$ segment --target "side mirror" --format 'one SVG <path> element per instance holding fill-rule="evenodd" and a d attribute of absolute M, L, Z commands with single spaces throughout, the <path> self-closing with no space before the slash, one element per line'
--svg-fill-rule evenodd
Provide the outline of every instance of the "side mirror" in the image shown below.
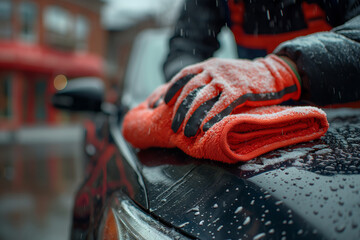
<path fill-rule="evenodd" d="M 94 77 L 84 77 L 71 80 L 69 80 L 65 88 L 55 93 L 52 98 L 52 103 L 54 107 L 61 109 L 73 111 L 80 111 L 101 112 L 101 106 L 104 100 L 105 90 L 104 84 L 101 79 Z"/>

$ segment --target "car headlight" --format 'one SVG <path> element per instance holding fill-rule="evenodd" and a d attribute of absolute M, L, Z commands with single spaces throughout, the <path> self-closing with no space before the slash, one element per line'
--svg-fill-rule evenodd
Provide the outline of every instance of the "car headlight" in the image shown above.
<path fill-rule="evenodd" d="M 100 226 L 99 239 L 137 239 L 135 240 L 148 239 L 160 240 L 167 239 L 188 239 L 188 238 L 175 231 L 175 230 L 162 224 L 147 214 L 141 209 L 131 200 L 122 194 L 118 193 L 112 196 L 110 203 L 106 209 Z"/>

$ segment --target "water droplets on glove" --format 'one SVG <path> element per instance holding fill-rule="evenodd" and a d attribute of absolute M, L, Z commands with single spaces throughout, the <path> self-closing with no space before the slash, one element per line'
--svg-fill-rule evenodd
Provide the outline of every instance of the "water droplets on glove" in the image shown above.
<path fill-rule="evenodd" d="M 174 114 L 172 125 L 172 130 L 176 133 L 179 129 L 185 121 L 184 132 L 185 136 L 190 137 L 195 136 L 200 129 L 206 131 L 222 119 L 230 114 L 236 108 L 243 106 L 261 106 L 278 104 L 289 99 L 298 99 L 300 95 L 300 86 L 296 76 L 289 66 L 285 62 L 275 55 L 270 55 L 265 58 L 260 58 L 253 61 L 247 60 L 217 59 L 216 58 L 197 64 L 187 67 L 174 77 L 169 86 L 164 96 L 165 103 L 169 105 L 175 105 L 176 112 Z"/>

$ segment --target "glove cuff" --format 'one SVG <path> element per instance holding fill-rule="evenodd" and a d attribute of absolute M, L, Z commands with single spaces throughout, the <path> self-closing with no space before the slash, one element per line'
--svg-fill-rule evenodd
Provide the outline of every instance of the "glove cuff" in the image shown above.
<path fill-rule="evenodd" d="M 281 66 L 285 68 L 290 75 L 291 75 L 294 82 L 295 83 L 298 90 L 295 95 L 292 99 L 296 100 L 300 99 L 301 93 L 301 79 L 299 74 L 292 64 L 289 61 L 282 57 L 274 54 L 269 54 L 268 57 L 279 63 Z"/>
<path fill-rule="evenodd" d="M 277 56 L 286 63 L 291 69 L 297 78 L 299 82 L 300 86 L 302 85 L 301 78 L 298 72 L 294 66 L 293 65 L 293 64 L 288 61 L 289 60 L 281 56 Z"/>

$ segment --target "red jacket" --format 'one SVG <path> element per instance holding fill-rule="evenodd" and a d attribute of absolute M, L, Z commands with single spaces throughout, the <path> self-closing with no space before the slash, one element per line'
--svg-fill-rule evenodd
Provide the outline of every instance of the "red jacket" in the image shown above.
<path fill-rule="evenodd" d="M 217 36 L 223 27 L 229 27 L 233 33 L 238 46 L 238 54 L 240 58 L 251 58 L 260 57 L 272 52 L 279 55 L 286 55 L 295 62 L 302 80 L 302 99 L 309 100 L 314 103 L 320 105 L 349 102 L 360 99 L 360 0 L 346 0 L 342 1 L 330 0 L 326 1 L 304 0 L 271 1 L 267 0 L 186 0 L 185 4 L 175 28 L 174 34 L 170 40 L 170 50 L 164 65 L 164 72 L 167 80 L 184 67 L 204 60 L 212 56 L 219 47 Z"/>

